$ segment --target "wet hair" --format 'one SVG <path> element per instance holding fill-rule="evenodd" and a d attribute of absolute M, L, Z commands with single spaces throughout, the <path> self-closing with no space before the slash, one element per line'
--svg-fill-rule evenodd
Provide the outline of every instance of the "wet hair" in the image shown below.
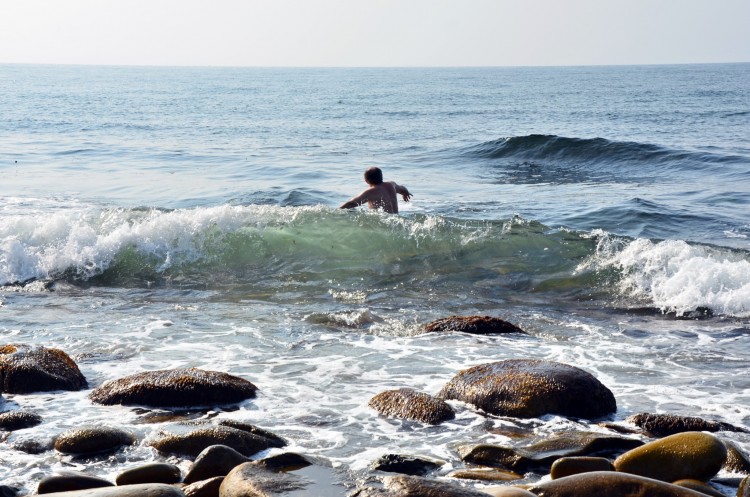
<path fill-rule="evenodd" d="M 381 169 L 377 167 L 371 167 L 365 171 L 364 176 L 365 180 L 368 184 L 375 185 L 381 184 L 383 181 L 383 175 Z"/>

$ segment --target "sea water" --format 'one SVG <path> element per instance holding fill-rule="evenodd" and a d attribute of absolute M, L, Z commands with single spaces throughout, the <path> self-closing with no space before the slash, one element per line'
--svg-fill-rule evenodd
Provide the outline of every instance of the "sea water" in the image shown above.
<path fill-rule="evenodd" d="M 436 69 L 276 69 L 44 66 L 0 65 L 0 172 L 0 330 L 3 342 L 58 347 L 75 358 L 91 387 L 139 371 L 193 366 L 242 376 L 260 387 L 258 398 L 191 417 L 246 420 L 289 439 L 291 450 L 323 458 L 356 478 L 365 475 L 369 464 L 385 453 L 417 454 L 445 460 L 443 471 L 462 465 L 455 448 L 464 443 L 518 443 L 492 429 L 517 423 L 539 438 L 567 430 L 602 430 L 599 426 L 549 415 L 529 422 L 489 418 L 458 402 L 456 420 L 436 426 L 380 417 L 366 403 L 381 391 L 408 386 L 434 395 L 458 370 L 509 358 L 539 358 L 563 362 L 588 370 L 613 391 L 619 405 L 614 422 L 643 411 L 704 417 L 750 427 L 750 64 L 668 66 Z M 0 447 L 0 481 L 34 491 L 40 478 L 57 469 L 78 469 L 109 478 L 125 466 L 160 458 L 147 443 L 161 432 L 179 429 L 173 422 L 151 422 L 145 409 L 93 405 L 84 391 L 5 395 L 3 409 L 30 408 L 43 416 L 42 425 L 12 433 Z M 14 449 L 22 440 L 47 441 L 68 428 L 104 423 L 132 431 L 139 443 L 109 458 L 83 462 L 49 451 L 33 455 Z M 373 165 L 415 194 L 398 215 L 337 206 L 366 187 L 361 173 Z M 479 336 L 421 333 L 425 322 L 450 315 L 495 315 L 522 327 L 528 335 Z M 750 451 L 750 437 L 735 433 L 726 436 Z"/>

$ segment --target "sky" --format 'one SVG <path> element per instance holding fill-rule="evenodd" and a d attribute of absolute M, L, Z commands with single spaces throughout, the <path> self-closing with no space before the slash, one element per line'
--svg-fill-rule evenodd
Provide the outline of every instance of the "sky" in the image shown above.
<path fill-rule="evenodd" d="M 126 65 L 307 67 L 458 66 L 534 66 L 709 63 L 716 62 L 750 62 L 750 0 L 0 0 L 0 63 L 29 63 Z"/>

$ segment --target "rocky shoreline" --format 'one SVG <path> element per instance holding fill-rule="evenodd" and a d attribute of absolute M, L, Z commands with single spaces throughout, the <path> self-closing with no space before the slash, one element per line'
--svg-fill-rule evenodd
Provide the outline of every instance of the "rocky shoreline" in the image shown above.
<path fill-rule="evenodd" d="M 714 420 L 643 412 L 618 421 L 616 400 L 611 391 L 590 373 L 569 364 L 531 359 L 514 359 L 482 364 L 458 372 L 436 396 L 404 387 L 379 393 L 369 401 L 374 414 L 436 426 L 455 417 L 456 409 L 471 409 L 486 416 L 514 420 L 530 420 L 549 414 L 597 423 L 591 431 L 572 430 L 539 440 L 531 429 L 513 434 L 519 442 L 508 446 L 468 442 L 454 448 L 463 467 L 446 469 L 446 462 L 413 454 L 388 454 L 373 462 L 367 475 L 354 476 L 331 466 L 325 459 L 284 451 L 289 441 L 253 424 L 227 420 L 183 420 L 179 433 L 164 432 L 153 440 L 139 440 L 134 434 L 118 426 L 81 426 L 56 435 L 52 445 L 43 442 L 14 444 L 9 434 L 44 423 L 40 414 L 21 408 L 0 412 L 0 424 L 6 449 L 41 455 L 52 451 L 84 460 L 108 456 L 136 443 L 151 446 L 162 460 L 122 468 L 113 481 L 82 471 L 44 475 L 34 489 L 19 489 L 0 481 L 0 497 L 40 494 L 74 497 L 186 496 L 191 497 L 355 496 L 362 497 L 456 496 L 545 497 L 582 496 L 725 496 L 750 497 L 750 458 L 722 433 L 749 431 L 745 428 Z M 259 388 L 248 380 L 222 372 L 185 368 L 144 372 L 104 383 L 89 393 L 89 401 L 101 405 L 123 405 L 143 409 L 194 409 L 233 405 L 254 398 Z M 31 392 L 89 389 L 88 383 L 73 359 L 60 349 L 11 344 L 0 346 L 0 387 L 17 401 Z M 453 316 L 425 325 L 425 332 L 524 333 L 519 328 L 502 320 L 485 316 Z M 187 472 L 173 461 L 189 461 Z M 733 476 L 716 479 L 721 470 Z M 271 456 L 254 460 L 262 452 Z"/>

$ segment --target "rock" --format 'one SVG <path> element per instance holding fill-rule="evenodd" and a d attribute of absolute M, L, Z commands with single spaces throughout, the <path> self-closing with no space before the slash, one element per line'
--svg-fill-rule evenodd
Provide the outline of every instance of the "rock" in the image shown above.
<path fill-rule="evenodd" d="M 524 447 L 505 447 L 487 444 L 459 447 L 459 453 L 465 462 L 488 466 L 502 467 L 521 473 L 532 471 L 548 472 L 555 461 L 563 457 L 619 454 L 644 444 L 640 441 L 634 439 L 608 436 L 590 432 L 581 433 L 567 433 Z"/>
<path fill-rule="evenodd" d="M 736 497 L 750 497 L 750 476 L 743 478 L 736 493 Z"/>
<path fill-rule="evenodd" d="M 114 482 L 118 485 L 127 485 L 151 483 L 158 483 L 171 484 L 180 482 L 182 480 L 180 468 L 173 464 L 161 463 L 150 463 L 131 468 L 118 474 Z"/>
<path fill-rule="evenodd" d="M 306 487 L 306 481 L 293 473 L 277 473 L 266 469 L 251 462 L 247 462 L 235 467 L 224 479 L 220 486 L 219 497 L 261 497 L 274 496 L 285 492 L 300 491 Z"/>
<path fill-rule="evenodd" d="M 452 478 L 486 481 L 510 481 L 522 479 L 524 477 L 517 473 L 510 471 L 506 471 L 493 468 L 478 468 L 474 469 L 463 469 L 452 471 L 445 476 Z"/>
<path fill-rule="evenodd" d="M 438 424 L 455 418 L 455 413 L 452 407 L 442 400 L 433 397 L 427 394 L 406 388 L 386 391 L 376 395 L 370 400 L 368 405 L 383 415 L 399 418 L 413 420 L 429 424 Z"/>
<path fill-rule="evenodd" d="M 50 439 L 44 440 L 25 439 L 21 440 L 13 441 L 12 448 L 21 452 L 34 455 L 40 454 L 54 449 L 54 440 Z"/>
<path fill-rule="evenodd" d="M 540 497 L 634 497 L 640 496 L 655 497 L 706 497 L 705 495 L 689 489 L 661 481 L 630 474 L 608 471 L 603 472 L 588 472 L 548 481 L 530 487 L 529 491 Z"/>
<path fill-rule="evenodd" d="M 241 454 L 234 449 L 225 445 L 212 445 L 205 448 L 197 457 L 184 478 L 184 482 L 188 484 L 220 476 L 224 477 L 235 467 L 245 462 L 250 462 L 249 458 Z"/>
<path fill-rule="evenodd" d="M 679 486 L 693 490 L 712 497 L 726 497 L 725 495 L 709 485 L 703 482 L 697 480 L 691 479 L 685 479 L 673 482 L 673 484 Z"/>
<path fill-rule="evenodd" d="M 422 476 L 427 474 L 440 468 L 444 463 L 421 457 L 392 454 L 387 454 L 382 456 L 372 464 L 371 469 L 378 471 L 401 473 L 411 475 Z"/>
<path fill-rule="evenodd" d="M 656 437 L 663 437 L 678 433 L 693 431 L 698 431 L 717 432 L 721 431 L 742 432 L 747 432 L 746 429 L 734 426 L 728 423 L 707 420 L 697 417 L 692 417 L 663 414 L 640 413 L 628 417 L 625 421 L 635 425 Z"/>
<path fill-rule="evenodd" d="M 733 442 L 725 440 L 723 441 L 727 449 L 727 458 L 724 465 L 724 469 L 730 472 L 745 474 L 750 474 L 750 461 L 745 453 Z"/>
<path fill-rule="evenodd" d="M 296 453 L 288 452 L 279 454 L 259 460 L 253 462 L 258 465 L 266 469 L 277 472 L 283 471 L 285 472 L 298 470 L 310 466 L 314 463 L 304 456 Z"/>
<path fill-rule="evenodd" d="M 182 488 L 182 490 L 186 497 L 218 497 L 220 486 L 224 479 L 223 475 L 205 480 L 193 483 Z"/>
<path fill-rule="evenodd" d="M 210 406 L 228 404 L 234 404 L 256 396 L 257 387 L 249 381 L 223 372 L 207 371 L 194 368 L 176 369 L 143 372 L 108 382 L 93 391 L 89 397 L 93 402 L 105 405 L 142 405 L 156 407 Z"/>
<path fill-rule="evenodd" d="M 114 486 L 114 484 L 104 479 L 77 472 L 69 471 L 61 471 L 56 474 L 44 478 L 39 482 L 37 494 L 47 494 L 54 493 Z"/>
<path fill-rule="evenodd" d="M 218 426 L 198 429 L 183 435 L 167 434 L 149 444 L 161 452 L 187 455 L 191 457 L 196 457 L 205 449 L 212 445 L 225 445 L 237 451 L 245 456 L 250 456 L 262 450 L 281 446 L 277 439 L 271 439 L 248 432 L 225 426 Z"/>
<path fill-rule="evenodd" d="M 434 332 L 455 331 L 483 335 L 490 334 L 525 333 L 522 329 L 508 322 L 498 318 L 487 316 L 458 316 L 454 315 L 449 317 L 436 320 L 424 325 L 424 331 L 429 332 Z"/>
<path fill-rule="evenodd" d="M 612 392 L 589 373 L 573 366 L 550 361 L 526 359 L 515 359 L 481 365 L 461 371 L 441 390 L 439 397 L 467 402 L 491 414 L 526 418 L 537 417 L 547 414 L 553 414 L 592 419 L 616 412 L 616 402 Z"/>
<path fill-rule="evenodd" d="M 646 444 L 623 454 L 614 461 L 614 465 L 617 471 L 629 473 L 669 482 L 685 479 L 695 479 L 703 481 L 708 481 L 722 468 L 727 456 L 727 450 L 724 444 L 716 437 L 707 433 L 699 432 L 686 432 L 669 436 Z"/>
<path fill-rule="evenodd" d="M 56 438 L 54 447 L 58 451 L 65 454 L 86 455 L 113 452 L 126 445 L 131 445 L 134 441 L 133 434 L 117 428 L 104 426 L 92 426 L 86 427 L 71 429 L 61 434 Z"/>
<path fill-rule="evenodd" d="M 602 457 L 562 457 L 553 463 L 550 470 L 550 475 L 552 479 L 556 479 L 586 472 L 603 471 L 614 471 L 614 466 L 610 460 Z"/>
<path fill-rule="evenodd" d="M 24 394 L 39 392 L 61 390 L 80 390 L 88 387 L 87 382 L 74 361 L 64 352 L 58 349 L 42 347 L 34 347 L 18 344 L 11 344 L 0 347 L 0 391 L 7 393 Z"/>
<path fill-rule="evenodd" d="M 420 477 L 400 475 L 391 477 L 385 478 L 385 486 L 388 492 L 387 496 L 398 497 L 487 497 L 487 494 L 476 490 L 470 489 L 454 484 L 442 481 Z"/>
<path fill-rule="evenodd" d="M 536 495 L 522 488 L 513 486 L 501 486 L 497 487 L 493 487 L 485 488 L 482 490 L 489 495 L 496 497 L 536 497 Z"/>
<path fill-rule="evenodd" d="M 5 485 L 0 485 L 0 497 L 15 497 L 19 494 L 19 489 L 16 488 L 11 486 Z"/>
<path fill-rule="evenodd" d="M 185 497 L 185 494 L 179 489 L 170 485 L 160 484 L 139 484 L 137 485 L 117 486 L 75 491 L 70 491 L 46 494 L 49 497 Z"/>
<path fill-rule="evenodd" d="M 269 431 L 252 424 L 240 421 L 226 419 L 218 421 L 218 425 L 222 426 L 226 426 L 248 432 L 276 442 L 278 448 L 287 445 L 287 441 L 283 438 Z"/>
<path fill-rule="evenodd" d="M 0 413 L 0 430 L 13 431 L 32 427 L 41 424 L 42 420 L 41 416 L 33 412 L 21 410 L 14 410 Z"/>

